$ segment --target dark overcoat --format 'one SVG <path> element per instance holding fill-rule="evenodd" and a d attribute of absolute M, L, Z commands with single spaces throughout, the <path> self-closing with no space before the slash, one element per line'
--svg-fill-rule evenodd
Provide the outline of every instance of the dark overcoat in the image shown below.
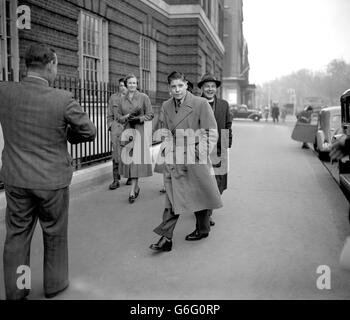
<path fill-rule="evenodd" d="M 114 161 L 119 162 L 120 160 L 120 154 L 121 150 L 120 143 L 121 135 L 124 129 L 124 125 L 118 121 L 117 122 L 118 113 L 117 115 L 118 102 L 121 98 L 121 94 L 114 94 L 110 97 L 108 105 L 107 122 L 107 126 L 110 131 L 112 148 L 112 157 Z"/>
<path fill-rule="evenodd" d="M 220 193 L 227 189 L 228 158 L 228 148 L 231 148 L 232 144 L 232 117 L 229 109 L 229 105 L 227 101 L 219 98 L 215 97 L 213 108 L 219 134 L 219 138 L 217 144 L 216 152 L 212 152 L 211 157 L 213 163 L 215 175 Z"/>

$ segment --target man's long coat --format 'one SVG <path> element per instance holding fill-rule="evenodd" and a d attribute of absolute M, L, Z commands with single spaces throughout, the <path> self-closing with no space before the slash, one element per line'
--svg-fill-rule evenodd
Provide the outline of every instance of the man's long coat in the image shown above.
<path fill-rule="evenodd" d="M 214 209 L 222 207 L 222 203 L 221 198 L 213 172 L 209 158 L 209 153 L 204 156 L 202 152 L 201 159 L 206 158 L 207 164 L 200 163 L 188 164 L 184 164 L 176 158 L 174 163 L 167 161 L 164 167 L 164 181 L 166 192 L 166 208 L 172 208 L 176 214 L 191 213 L 206 209 Z M 174 147 L 178 147 L 179 136 L 181 136 L 181 129 L 191 129 L 195 131 L 202 129 L 199 137 L 197 137 L 196 143 L 188 147 L 192 150 L 196 149 L 196 154 L 199 155 L 198 150 L 204 150 L 199 147 L 200 145 L 204 146 L 208 143 L 206 131 L 211 130 L 211 138 L 209 144 L 212 147 L 216 143 L 218 135 L 216 122 L 213 111 L 206 99 L 199 97 L 187 92 L 186 97 L 177 112 L 175 110 L 175 103 L 173 97 L 162 104 L 162 109 L 164 120 L 164 126 L 168 133 L 164 143 L 166 145 L 172 144 Z M 165 153 L 168 153 L 166 148 Z"/>

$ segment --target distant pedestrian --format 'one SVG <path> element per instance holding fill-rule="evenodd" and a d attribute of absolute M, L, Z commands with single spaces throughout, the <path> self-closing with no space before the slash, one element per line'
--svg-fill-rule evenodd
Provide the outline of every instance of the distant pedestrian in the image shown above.
<path fill-rule="evenodd" d="M 270 111 L 268 106 L 267 105 L 264 109 L 264 112 L 265 122 L 269 121 L 268 120 L 269 115 L 269 111 Z"/>
<path fill-rule="evenodd" d="M 198 86 L 202 91 L 202 96 L 207 99 L 210 105 L 213 110 L 217 125 L 219 137 L 216 147 L 216 155 L 212 156 L 216 161 L 213 163 L 215 175 L 220 194 L 222 195 L 223 191 L 227 189 L 228 156 L 228 148 L 231 148 L 232 144 L 232 117 L 230 113 L 228 102 L 217 97 L 217 91 L 221 84 L 221 81 L 217 80 L 214 76 L 206 73 L 198 84 Z M 214 227 L 215 223 L 212 219 L 212 209 L 210 212 L 210 225 Z M 221 162 L 216 163 L 217 158 Z M 222 137 L 224 144 L 221 144 Z"/>
<path fill-rule="evenodd" d="M 150 246 L 151 250 L 162 251 L 170 251 L 172 247 L 172 241 L 174 229 L 180 214 L 196 213 L 196 229 L 190 234 L 184 238 L 189 241 L 199 240 L 208 237 L 210 231 L 209 210 L 221 207 L 222 203 L 215 179 L 210 172 L 209 162 L 205 163 L 198 163 L 198 157 L 208 161 L 208 153 L 201 153 L 201 148 L 209 145 L 209 149 L 214 146 L 217 140 L 217 127 L 213 111 L 206 99 L 195 96 L 187 91 L 187 82 L 183 74 L 175 71 L 168 76 L 168 83 L 173 97 L 163 103 L 164 121 L 168 134 L 165 141 L 169 144 L 170 159 L 165 155 L 164 177 L 166 192 L 165 206 L 162 223 L 153 231 L 161 236 L 158 242 Z M 198 144 L 190 144 L 184 148 L 183 159 L 170 151 L 182 146 L 180 142 L 185 130 L 199 133 Z M 187 157 L 188 151 L 195 156 L 197 162 L 183 163 Z"/>
<path fill-rule="evenodd" d="M 117 121 L 117 108 L 118 100 L 125 96 L 127 92 L 124 82 L 124 78 L 120 78 L 118 82 L 118 93 L 111 95 L 108 106 L 107 121 L 107 125 L 111 135 L 112 153 L 113 182 L 109 185 L 109 189 L 112 190 L 119 188 L 120 184 L 119 180 L 120 180 L 119 168 L 121 147 L 120 144 L 121 135 L 124 129 L 124 125 Z M 131 181 L 129 178 L 126 183 L 127 185 L 131 185 Z"/>
<path fill-rule="evenodd" d="M 6 237 L 3 256 L 5 286 L 7 299 L 24 299 L 30 292 L 26 289 L 20 289 L 17 285 L 18 274 L 16 269 L 21 266 L 30 266 L 30 250 L 32 238 L 38 219 L 42 227 L 44 247 L 44 290 L 46 298 L 51 298 L 68 287 L 68 245 L 67 235 L 69 196 L 69 187 L 72 176 L 72 160 L 67 150 L 67 140 L 72 144 L 95 140 L 96 128 L 70 92 L 51 88 L 57 73 L 58 58 L 54 51 L 41 44 L 33 44 L 25 54 L 25 62 L 27 69 L 27 77 L 22 80 L 20 84 L 13 82 L 0 82 L 0 118 L 5 143 L 2 158 L 1 180 L 4 182 L 7 205 L 6 212 Z"/>
<path fill-rule="evenodd" d="M 278 124 L 279 120 L 279 116 L 280 114 L 279 107 L 277 105 L 273 105 L 272 107 L 271 114 L 274 124 L 276 121 Z"/>
<path fill-rule="evenodd" d="M 287 113 L 287 111 L 285 107 L 282 107 L 281 114 L 282 123 L 283 122 L 285 122 Z"/>
<path fill-rule="evenodd" d="M 150 151 L 152 141 L 152 132 L 148 132 L 152 129 L 152 120 L 154 115 L 151 103 L 149 98 L 146 94 L 142 93 L 137 90 L 138 85 L 138 81 L 135 75 L 129 73 L 124 80 L 127 91 L 126 95 L 117 101 L 117 121 L 126 125 L 122 135 L 122 145 L 125 149 L 121 151 L 120 174 L 127 178 L 131 178 L 131 189 L 129 195 L 129 202 L 133 203 L 138 196 L 140 191 L 139 182 L 139 177 L 145 177 L 152 176 L 152 165 Z M 132 158 L 129 164 L 123 156 L 127 157 L 128 154 Z M 123 139 L 129 139 L 127 142 Z"/>

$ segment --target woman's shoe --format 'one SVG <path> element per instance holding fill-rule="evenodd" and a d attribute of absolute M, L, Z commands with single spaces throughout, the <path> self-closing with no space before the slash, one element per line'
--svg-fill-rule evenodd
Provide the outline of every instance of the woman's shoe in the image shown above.
<path fill-rule="evenodd" d="M 129 195 L 129 203 L 134 203 L 135 201 L 135 195 Z"/>

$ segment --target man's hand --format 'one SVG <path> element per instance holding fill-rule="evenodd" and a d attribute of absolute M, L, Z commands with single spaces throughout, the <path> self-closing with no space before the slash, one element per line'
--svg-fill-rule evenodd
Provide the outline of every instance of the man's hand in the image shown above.
<path fill-rule="evenodd" d="M 348 136 L 344 135 L 337 140 L 337 141 L 332 144 L 330 154 L 330 158 L 333 160 L 339 160 L 348 155 L 349 155 L 350 151 L 350 150 L 347 150 L 346 146 L 346 142 L 349 138 Z"/>

